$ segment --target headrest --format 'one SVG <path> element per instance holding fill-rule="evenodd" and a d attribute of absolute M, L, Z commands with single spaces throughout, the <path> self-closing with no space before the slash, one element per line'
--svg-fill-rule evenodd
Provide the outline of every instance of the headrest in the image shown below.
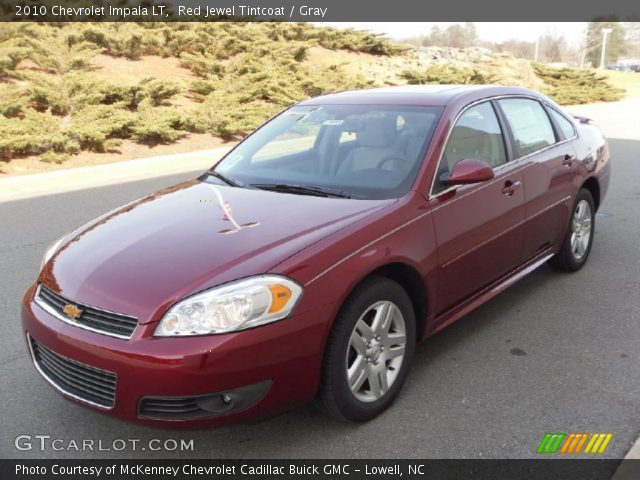
<path fill-rule="evenodd" d="M 356 133 L 356 136 L 359 146 L 382 147 L 390 145 L 393 141 L 396 133 L 395 119 L 391 116 L 385 116 L 383 117 L 373 117 L 365 118 Z"/>
<path fill-rule="evenodd" d="M 447 149 L 460 155 L 472 157 L 479 155 L 484 151 L 488 137 L 485 131 L 475 129 L 463 126 L 457 126 L 453 129 Z"/>

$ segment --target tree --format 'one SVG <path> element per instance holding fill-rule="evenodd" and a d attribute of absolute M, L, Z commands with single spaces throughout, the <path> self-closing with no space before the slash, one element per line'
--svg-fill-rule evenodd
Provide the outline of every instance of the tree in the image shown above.
<path fill-rule="evenodd" d="M 432 27 L 429 34 L 422 38 L 422 46 L 439 46 L 443 44 L 443 32 L 441 28 L 437 25 Z"/>
<path fill-rule="evenodd" d="M 464 24 L 455 24 L 451 25 L 444 31 L 438 26 L 433 26 L 428 35 L 422 38 L 422 46 L 435 46 L 459 48 L 467 48 L 472 46 L 478 42 L 478 35 L 476 27 L 473 22 L 467 22 Z"/>
<path fill-rule="evenodd" d="M 623 24 L 625 31 L 625 54 L 630 57 L 635 58 L 640 58 L 640 22 L 626 22 Z"/>
<path fill-rule="evenodd" d="M 602 30 L 606 28 L 612 29 L 607 38 L 605 57 L 605 65 L 616 63 L 619 57 L 624 55 L 626 49 L 625 36 L 625 28 L 621 22 L 611 21 L 612 17 L 599 17 L 598 21 L 590 22 L 587 31 L 585 51 L 586 53 L 585 58 L 594 67 L 598 67 L 600 63 L 603 35 Z"/>
<path fill-rule="evenodd" d="M 547 33 L 540 38 L 539 43 L 539 61 L 550 63 L 553 62 L 560 62 L 564 60 L 564 56 L 566 49 L 566 41 L 563 36 L 551 33 Z"/>
<path fill-rule="evenodd" d="M 496 45 L 497 50 L 501 52 L 507 52 L 511 54 L 517 58 L 524 58 L 533 59 L 535 52 L 535 43 L 515 39 L 511 39 L 504 42 L 500 43 Z"/>

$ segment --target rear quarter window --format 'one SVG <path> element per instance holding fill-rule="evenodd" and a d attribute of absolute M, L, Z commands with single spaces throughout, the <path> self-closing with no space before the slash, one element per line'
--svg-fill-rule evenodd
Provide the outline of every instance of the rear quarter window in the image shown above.
<path fill-rule="evenodd" d="M 548 111 L 555 122 L 559 128 L 565 140 L 566 139 L 570 139 L 576 135 L 574 127 L 572 123 L 563 115 L 558 112 L 552 108 L 547 108 Z"/>

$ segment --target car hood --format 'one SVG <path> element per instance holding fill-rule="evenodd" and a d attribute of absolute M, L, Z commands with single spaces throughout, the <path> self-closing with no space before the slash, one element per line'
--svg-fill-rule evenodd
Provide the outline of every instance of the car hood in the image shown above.
<path fill-rule="evenodd" d="M 40 281 L 70 300 L 87 305 L 137 317 L 140 323 L 147 323 L 158 319 L 170 304 L 192 293 L 233 280 L 266 272 L 287 258 L 319 240 L 394 202 L 390 200 L 355 200 L 296 195 L 216 185 L 193 180 L 160 191 L 135 201 L 95 219 L 67 236 L 41 273 Z"/>

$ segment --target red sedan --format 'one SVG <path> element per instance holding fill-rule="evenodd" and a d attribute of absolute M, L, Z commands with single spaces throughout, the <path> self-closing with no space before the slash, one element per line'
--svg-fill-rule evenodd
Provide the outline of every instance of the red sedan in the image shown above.
<path fill-rule="evenodd" d="M 47 250 L 37 282 L 25 294 L 22 316 L 27 342 L 36 370 L 60 393 L 74 402 L 124 419 L 156 424 L 215 425 L 260 419 L 314 398 L 324 411 L 340 419 L 363 421 L 378 415 L 393 402 L 405 381 L 417 343 L 453 322 L 547 261 L 559 270 L 576 271 L 587 261 L 593 240 L 595 214 L 607 191 L 610 174 L 608 143 L 589 120 L 572 118 L 545 96 L 519 87 L 419 86 L 345 92 L 307 100 L 288 109 L 250 135 L 200 178 L 167 188 L 105 214 L 59 239 Z"/>

